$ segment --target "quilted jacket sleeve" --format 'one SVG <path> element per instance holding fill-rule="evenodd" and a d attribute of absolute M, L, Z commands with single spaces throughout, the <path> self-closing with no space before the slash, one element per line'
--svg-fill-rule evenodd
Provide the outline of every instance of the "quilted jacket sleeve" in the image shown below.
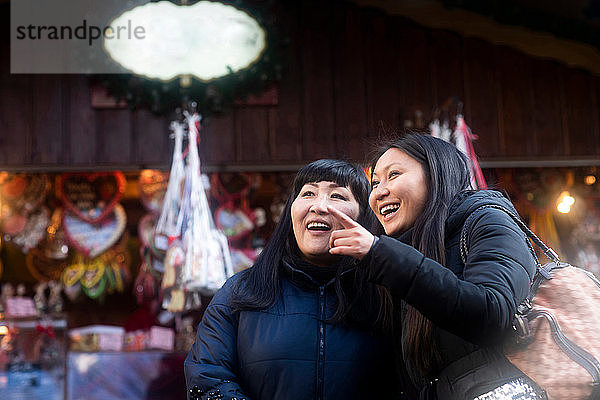
<path fill-rule="evenodd" d="M 394 296 L 398 296 L 417 309 L 439 327 L 475 344 L 488 344 L 500 338 L 502 333 L 510 326 L 515 309 L 528 292 L 531 277 L 535 270 L 535 264 L 521 231 L 509 217 L 499 210 L 486 210 L 474 223 L 470 236 L 468 259 L 462 271 L 462 277 L 457 276 L 453 271 L 428 258 L 412 247 L 384 235 L 372 247 L 370 257 L 370 279 L 389 288 Z M 453 251 L 458 252 L 458 244 Z"/>
<path fill-rule="evenodd" d="M 185 361 L 184 368 L 189 399 L 215 400 L 219 399 L 228 400 L 235 400 L 250 399 L 243 392 L 236 374 L 237 364 L 236 340 L 237 328 L 237 321 L 230 308 L 226 303 L 227 290 L 224 286 L 213 298 L 206 310 L 198 327 L 196 340 Z"/>

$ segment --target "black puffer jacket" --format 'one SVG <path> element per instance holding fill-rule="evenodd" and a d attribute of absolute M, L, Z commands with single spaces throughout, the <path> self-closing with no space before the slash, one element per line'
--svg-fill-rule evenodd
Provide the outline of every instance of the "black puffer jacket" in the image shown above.
<path fill-rule="evenodd" d="M 424 398 L 436 398 L 434 386 L 438 386 L 437 392 L 446 391 L 462 385 L 461 390 L 484 393 L 478 386 L 493 387 L 520 375 L 500 354 L 497 347 L 511 325 L 512 318 L 517 306 L 525 297 L 535 270 L 535 263 L 520 229 L 510 217 L 500 210 L 488 209 L 478 212 L 470 234 L 469 251 L 466 265 L 461 261 L 459 245 L 460 234 L 465 220 L 476 208 L 484 204 L 499 204 L 516 213 L 511 203 L 497 191 L 470 191 L 459 194 L 451 206 L 446 226 L 446 266 L 442 265 L 428 258 L 404 242 L 410 242 L 410 231 L 397 239 L 381 236 L 370 251 L 371 280 L 389 288 L 395 297 L 413 306 L 434 323 L 437 328 L 435 339 L 441 354 L 441 364 L 439 370 L 423 381 L 436 382 L 437 377 L 443 377 L 444 382 L 439 382 L 418 389 Z M 485 377 L 468 374 L 480 367 L 478 364 L 495 364 L 495 370 Z M 460 371 L 448 378 L 444 373 L 444 368 L 461 359 Z M 464 357 L 473 354 L 478 356 L 466 363 Z"/>
<path fill-rule="evenodd" d="M 392 398 L 396 385 L 392 343 L 367 330 L 350 329 L 341 324 L 325 323 L 335 310 L 335 296 L 332 280 L 321 287 L 307 274 L 284 263 L 280 299 L 267 310 L 233 312 L 228 301 L 233 285 L 240 275 L 233 276 L 214 297 L 207 309 L 199 326 L 196 341 L 185 362 L 185 372 L 188 389 L 197 388 L 198 398 L 285 400 Z M 355 272 L 347 271 L 346 276 Z"/>

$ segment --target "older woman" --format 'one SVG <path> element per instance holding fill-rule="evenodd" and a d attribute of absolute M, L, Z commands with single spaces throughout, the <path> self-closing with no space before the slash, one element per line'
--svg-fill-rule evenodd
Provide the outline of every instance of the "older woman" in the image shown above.
<path fill-rule="evenodd" d="M 331 235 L 331 254 L 349 255 L 368 263 L 372 281 L 386 286 L 401 309 L 399 344 L 399 365 L 408 372 L 404 388 L 413 387 L 413 397 L 423 399 L 543 399 L 545 395 L 540 388 L 505 358 L 502 352 L 502 342 L 511 325 L 516 308 L 526 296 L 535 270 L 535 262 L 521 230 L 502 208 L 516 214 L 514 207 L 501 193 L 489 190 L 471 191 L 467 160 L 453 145 L 430 136 L 412 134 L 386 145 L 373 164 L 370 205 L 386 232 L 377 239 L 356 222 L 334 209 L 329 209 L 345 227 Z M 493 205 L 474 214 L 474 222 L 468 236 L 469 255 L 464 263 L 460 257 L 459 239 L 465 220 L 483 205 Z"/>
<path fill-rule="evenodd" d="M 319 160 L 305 166 L 296 175 L 291 193 L 272 237 L 253 267 L 232 277 L 214 297 L 207 309 L 199 326 L 196 341 L 185 362 L 186 381 L 192 397 L 204 399 L 259 399 L 268 400 L 393 398 L 396 384 L 391 344 L 383 332 L 389 305 L 385 291 L 361 278 L 359 265 L 353 258 L 329 254 L 330 233 L 343 227 L 330 212 L 331 208 L 352 221 L 367 224 L 372 214 L 368 205 L 369 182 L 360 167 L 338 160 Z"/>

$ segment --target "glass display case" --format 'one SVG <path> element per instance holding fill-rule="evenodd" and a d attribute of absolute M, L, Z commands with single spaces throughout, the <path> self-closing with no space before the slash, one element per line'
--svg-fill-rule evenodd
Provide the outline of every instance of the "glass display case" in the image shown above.
<path fill-rule="evenodd" d="M 140 351 L 136 352 L 69 352 L 67 364 L 67 400 L 119 400 L 123 399 L 136 400 L 181 400 L 186 398 L 186 392 L 183 365 L 186 353 L 157 351 Z"/>
<path fill-rule="evenodd" d="M 15 400 L 28 399 L 63 400 L 65 396 L 66 335 L 66 321 L 62 319 L 24 319 L 14 320 L 0 319 L 0 398 Z"/>

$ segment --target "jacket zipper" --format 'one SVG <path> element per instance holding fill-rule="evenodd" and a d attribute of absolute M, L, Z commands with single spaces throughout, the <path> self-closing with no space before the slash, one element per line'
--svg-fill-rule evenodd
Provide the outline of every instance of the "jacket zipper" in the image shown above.
<path fill-rule="evenodd" d="M 316 400 L 323 400 L 324 380 L 324 331 L 325 309 L 325 300 L 324 293 L 325 291 L 324 286 L 319 286 L 319 302 L 320 316 L 318 322 L 318 350 L 317 373 L 317 391 Z"/>

